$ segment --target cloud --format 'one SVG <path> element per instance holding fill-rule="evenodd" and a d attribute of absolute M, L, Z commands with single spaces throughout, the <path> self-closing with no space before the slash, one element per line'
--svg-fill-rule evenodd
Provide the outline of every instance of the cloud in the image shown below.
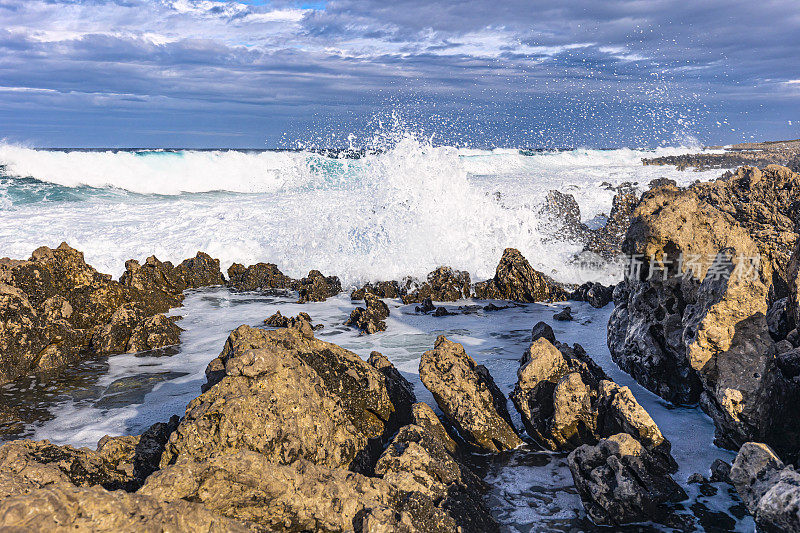
<path fill-rule="evenodd" d="M 744 121 L 757 112 L 766 118 L 758 135 L 775 135 L 785 126 L 800 69 L 800 16 L 792 0 L 679 2 L 630 0 L 547 2 L 536 0 L 396 1 L 332 0 L 327 2 L 172 0 L 0 0 L 0 92 L 16 96 L 0 104 L 6 127 L 25 137 L 30 108 L 47 109 L 71 123 L 82 115 L 111 125 L 127 118 L 143 125 L 142 135 L 175 130 L 168 121 L 179 114 L 191 112 L 234 128 L 231 117 L 259 117 L 259 124 L 247 119 L 249 131 L 242 141 L 257 145 L 265 138 L 275 141 L 287 126 L 298 133 L 325 120 L 348 128 L 391 106 L 410 108 L 409 113 L 434 117 L 442 123 L 461 124 L 467 134 L 480 131 L 467 122 L 480 114 L 487 121 L 483 141 L 533 144 L 580 137 L 584 131 L 608 131 L 613 120 L 631 131 L 607 133 L 616 142 L 657 143 L 681 128 L 714 136 L 717 122 Z M 66 130 L 55 125 L 51 139 L 32 126 L 28 137 L 39 143 L 56 143 L 59 136 L 95 143 L 91 128 Z M 198 128 L 187 128 L 186 140 L 196 137 Z"/>

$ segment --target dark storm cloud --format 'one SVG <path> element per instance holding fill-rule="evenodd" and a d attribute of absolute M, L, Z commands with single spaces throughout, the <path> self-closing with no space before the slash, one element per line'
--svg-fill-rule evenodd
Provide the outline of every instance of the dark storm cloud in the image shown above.
<path fill-rule="evenodd" d="M 465 2 L 398 0 L 389 3 L 343 0 L 307 4 L 291 1 L 238 3 L 203 0 L 118 1 L 40 0 L 0 1 L 0 117 L 6 128 L 0 136 L 59 145 L 64 138 L 83 145 L 109 141 L 105 130 L 126 122 L 153 142 L 164 142 L 152 132 L 176 131 L 192 115 L 219 135 L 223 145 L 236 135 L 249 145 L 274 144 L 281 132 L 318 128 L 321 120 L 347 129 L 390 107 L 406 107 L 412 115 L 436 115 L 443 124 L 456 124 L 473 134 L 468 117 L 484 117 L 486 143 L 549 144 L 580 143 L 587 131 L 603 131 L 605 143 L 655 143 L 689 132 L 713 142 L 791 134 L 800 108 L 800 11 L 793 0 L 757 2 L 709 0 L 693 3 L 671 0 L 541 2 L 469 0 Z M 71 127 L 60 132 L 57 119 L 47 129 L 31 122 L 31 109 L 60 119 Z M 186 127 L 185 143 L 192 143 L 199 129 Z M 611 131 L 615 120 L 630 132 Z M 93 126 L 80 128 L 81 116 Z"/>

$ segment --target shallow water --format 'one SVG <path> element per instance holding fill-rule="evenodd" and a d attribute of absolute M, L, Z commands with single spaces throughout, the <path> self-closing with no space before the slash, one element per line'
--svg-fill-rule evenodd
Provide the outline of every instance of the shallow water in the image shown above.
<path fill-rule="evenodd" d="M 340 345 L 366 358 L 373 349 L 384 353 L 414 385 L 418 399 L 436 405 L 418 378 L 419 356 L 431 347 L 439 334 L 461 343 L 479 364 L 485 364 L 506 395 L 513 387 L 521 355 L 529 343 L 531 326 L 542 319 L 550 324 L 561 342 L 579 342 L 617 383 L 628 386 L 673 444 L 673 454 L 681 467 L 675 477 L 691 495 L 685 513 L 693 506 L 706 523 L 708 531 L 753 531 L 751 518 L 736 519 L 728 509 L 739 504 L 724 484 L 713 484 L 717 496 L 700 495 L 700 486 L 687 484 L 688 477 L 697 471 L 707 476 L 712 461 L 718 457 L 730 462 L 735 454 L 713 446 L 713 423 L 699 409 L 674 408 L 638 385 L 614 365 L 605 342 L 605 327 L 612 307 L 597 310 L 584 303 L 570 302 L 576 321 L 564 323 L 551 318 L 564 304 L 531 304 L 497 311 L 436 317 L 415 314 L 413 305 L 405 306 L 398 301 L 386 300 L 391 310 L 387 331 L 366 337 L 343 325 L 354 305 L 345 293 L 321 303 L 297 304 L 294 298 L 231 292 L 221 288 L 189 292 L 183 307 L 172 311 L 181 316 L 182 342 L 174 355 L 119 355 L 84 363 L 80 369 L 66 369 L 60 378 L 25 378 L 0 388 L 0 397 L 24 411 L 31 421 L 14 435 L 92 448 L 103 435 L 138 434 L 153 423 L 183 412 L 187 403 L 199 394 L 206 364 L 219 353 L 229 332 L 242 323 L 257 326 L 279 309 L 286 317 L 305 311 L 325 327 L 316 333 L 317 337 Z M 563 455 L 523 448 L 511 453 L 474 459 L 491 488 L 486 500 L 506 531 L 592 531 L 597 529 L 586 519 Z M 445 305 L 451 310 L 478 302 L 464 301 Z M 629 529 L 634 532 L 653 529 L 647 525 Z M 519 415 L 510 407 L 515 423 L 520 426 Z M 724 512 L 725 516 L 711 516 L 709 512 Z"/>

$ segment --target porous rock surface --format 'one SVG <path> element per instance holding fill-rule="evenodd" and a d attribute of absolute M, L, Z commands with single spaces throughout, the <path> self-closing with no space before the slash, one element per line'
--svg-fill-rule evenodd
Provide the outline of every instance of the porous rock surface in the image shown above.
<path fill-rule="evenodd" d="M 352 311 L 350 316 L 346 324 L 357 328 L 367 335 L 386 330 L 386 326 L 385 319 L 389 317 L 390 312 L 388 306 L 377 296 L 369 292 L 364 294 L 365 307 L 358 307 Z"/>
<path fill-rule="evenodd" d="M 470 276 L 468 272 L 455 270 L 449 267 L 443 266 L 428 274 L 426 281 L 421 284 L 407 279 L 405 283 L 406 288 L 405 293 L 401 297 L 404 304 L 420 303 L 427 299 L 435 301 L 455 301 L 470 297 Z"/>
<path fill-rule="evenodd" d="M 518 250 L 511 248 L 506 248 L 498 265 L 495 275 L 492 279 L 475 284 L 474 292 L 476 297 L 482 299 L 501 299 L 522 302 L 560 301 L 567 299 L 567 293 L 561 286 L 547 276 L 535 270 Z"/>
<path fill-rule="evenodd" d="M 598 525 L 618 525 L 646 521 L 663 522 L 672 511 L 670 504 L 686 499 L 686 493 L 671 477 L 660 461 L 654 458 L 640 442 L 627 433 L 620 433 L 602 440 L 596 445 L 585 444 L 572 451 L 568 457 L 568 463 L 577 489 L 588 515 Z"/>
<path fill-rule="evenodd" d="M 421 381 L 432 393 L 438 405 L 448 420 L 458 431 L 468 444 L 487 451 L 496 452 L 515 448 L 523 443 L 511 421 L 507 410 L 505 397 L 496 385 L 485 367 L 477 364 L 465 351 L 462 345 L 451 341 L 440 335 L 435 342 L 434 349 L 424 352 L 420 360 L 419 373 Z"/>
<path fill-rule="evenodd" d="M 748 442 L 742 446 L 730 470 L 730 478 L 743 502 L 754 518 L 760 530 L 770 533 L 800 531 L 800 473 L 796 472 L 792 466 L 785 466 L 772 449 L 763 443 Z"/>

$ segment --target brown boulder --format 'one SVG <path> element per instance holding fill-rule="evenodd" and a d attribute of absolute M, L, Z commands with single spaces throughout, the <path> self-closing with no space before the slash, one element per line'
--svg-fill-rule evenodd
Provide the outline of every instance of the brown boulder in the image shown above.
<path fill-rule="evenodd" d="M 343 290 L 337 276 L 324 276 L 319 270 L 311 270 L 307 277 L 300 279 L 295 282 L 294 286 L 299 293 L 299 298 L 298 303 L 302 303 L 324 301 L 328 298 L 336 295 Z"/>
<path fill-rule="evenodd" d="M 426 281 L 420 284 L 415 282 L 407 281 L 407 293 L 401 296 L 404 304 L 419 303 L 426 299 L 437 301 L 455 301 L 470 297 L 470 277 L 468 272 L 455 270 L 449 267 L 443 266 L 428 274 Z"/>
<path fill-rule="evenodd" d="M 388 306 L 380 299 L 372 293 L 366 293 L 364 296 L 366 308 L 358 307 L 353 310 L 346 324 L 352 326 L 359 328 L 365 335 L 387 330 L 385 320 L 389 316 L 390 312 Z"/>
<path fill-rule="evenodd" d="M 274 289 L 289 289 L 293 287 L 294 280 L 281 272 L 275 264 L 269 263 L 259 263 L 246 267 L 237 263 L 235 263 L 228 268 L 228 286 L 239 291 L 259 291 Z"/>
<path fill-rule="evenodd" d="M 432 393 L 437 403 L 451 424 L 458 429 L 461 436 L 471 445 L 488 451 L 497 452 L 516 448 L 522 443 L 510 419 L 506 405 L 506 398 L 497 387 L 485 367 L 477 365 L 465 351 L 462 345 L 450 341 L 443 336 L 438 336 L 433 350 L 426 351 L 420 359 L 419 375 L 422 382 Z"/>
<path fill-rule="evenodd" d="M 566 299 L 568 294 L 562 287 L 549 277 L 533 269 L 529 263 L 517 249 L 507 248 L 504 252 L 496 271 L 495 278 L 475 284 L 475 297 L 482 299 L 501 299 L 522 302 L 561 301 Z"/>

